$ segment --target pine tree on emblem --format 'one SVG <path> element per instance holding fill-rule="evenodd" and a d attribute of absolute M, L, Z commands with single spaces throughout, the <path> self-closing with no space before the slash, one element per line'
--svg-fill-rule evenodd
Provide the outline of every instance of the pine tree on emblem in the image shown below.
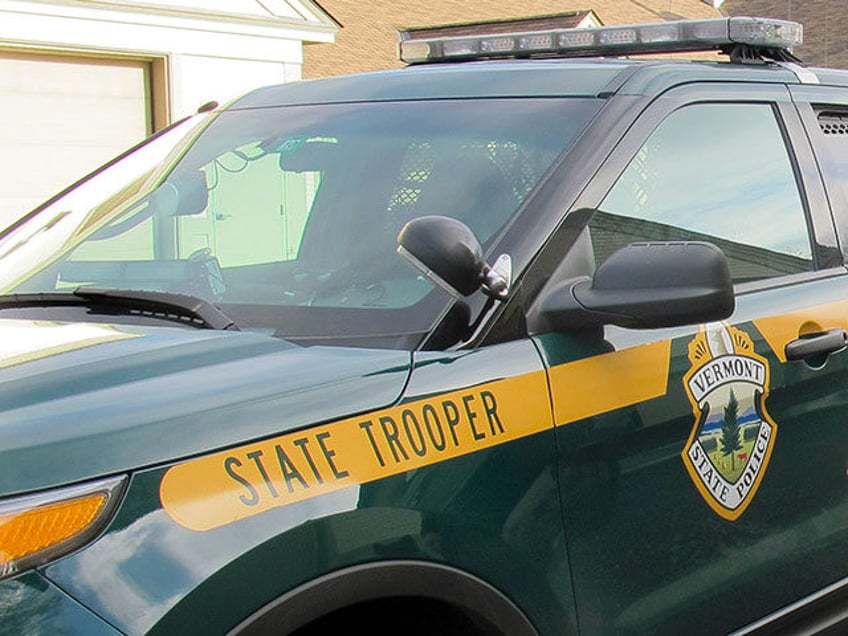
<path fill-rule="evenodd" d="M 735 451 L 740 450 L 742 446 L 740 439 L 740 429 L 738 419 L 738 402 L 734 392 L 731 388 L 729 399 L 724 409 L 724 415 L 721 427 L 722 434 L 721 441 L 721 451 L 724 456 L 731 455 L 731 470 L 735 472 Z"/>

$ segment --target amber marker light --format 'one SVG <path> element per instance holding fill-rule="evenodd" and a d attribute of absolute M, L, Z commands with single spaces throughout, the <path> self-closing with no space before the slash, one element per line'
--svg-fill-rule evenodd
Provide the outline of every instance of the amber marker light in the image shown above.
<path fill-rule="evenodd" d="M 0 501 L 0 580 L 54 560 L 75 550 L 96 538 L 108 522 L 123 489 L 125 477 L 117 477 Z"/>

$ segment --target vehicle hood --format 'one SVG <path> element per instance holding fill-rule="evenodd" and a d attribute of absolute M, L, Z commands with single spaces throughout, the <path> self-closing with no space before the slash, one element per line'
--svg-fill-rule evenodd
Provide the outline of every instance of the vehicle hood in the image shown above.
<path fill-rule="evenodd" d="M 164 463 L 318 423 L 387 406 L 399 398 L 410 370 L 409 352 L 327 347 L 303 347 L 260 333 L 74 323 L 50 323 L 20 320 L 0 320 L 0 496 L 51 487 Z"/>

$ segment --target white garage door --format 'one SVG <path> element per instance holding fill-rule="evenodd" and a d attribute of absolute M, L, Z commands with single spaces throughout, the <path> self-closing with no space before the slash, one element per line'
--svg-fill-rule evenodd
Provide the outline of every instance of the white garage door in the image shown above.
<path fill-rule="evenodd" d="M 0 54 L 0 229 L 128 147 L 144 138 L 150 131 L 150 64 L 142 61 L 16 54 Z"/>

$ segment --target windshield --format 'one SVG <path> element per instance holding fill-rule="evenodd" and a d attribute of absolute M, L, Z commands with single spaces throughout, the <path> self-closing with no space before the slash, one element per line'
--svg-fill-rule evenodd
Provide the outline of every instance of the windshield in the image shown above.
<path fill-rule="evenodd" d="M 99 188 L 72 190 L 0 240 L 0 288 L 5 293 L 70 291 L 85 286 L 172 292 L 197 296 L 217 305 L 243 329 L 263 330 L 295 341 L 358 344 L 413 348 L 444 312 L 452 300 L 409 266 L 396 252 L 397 232 L 412 218 L 434 214 L 450 216 L 467 223 L 485 246 L 490 243 L 597 108 L 594 100 L 542 99 L 488 99 L 291 106 L 222 112 L 199 135 L 193 123 L 187 151 L 167 139 L 142 148 L 97 176 Z M 92 189 L 102 197 L 92 202 Z M 143 162 L 134 155 L 148 154 Z"/>

